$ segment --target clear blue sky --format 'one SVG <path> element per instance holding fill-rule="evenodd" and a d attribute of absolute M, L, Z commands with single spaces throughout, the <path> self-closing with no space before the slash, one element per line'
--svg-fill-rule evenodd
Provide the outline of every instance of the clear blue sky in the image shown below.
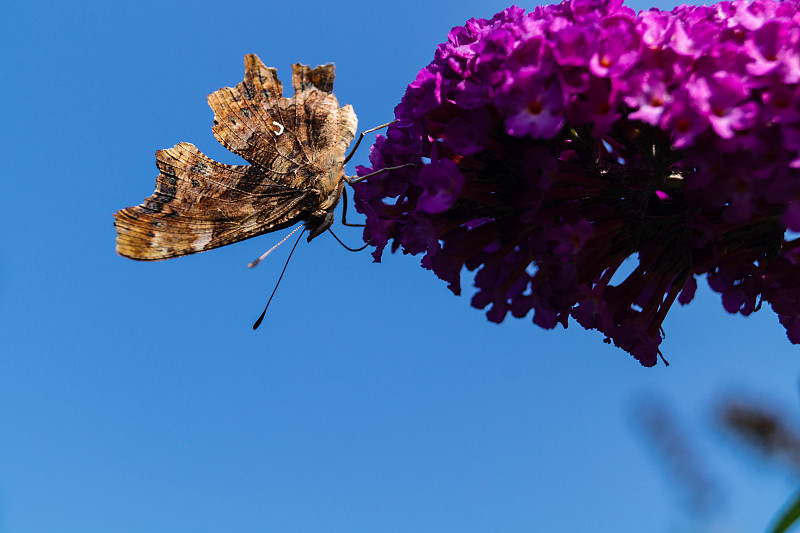
<path fill-rule="evenodd" d="M 338 101 L 355 105 L 361 130 L 388 121 L 405 88 L 452 27 L 472 17 L 488 17 L 508 5 L 494 0 L 442 0 L 435 2 L 151 2 L 9 3 L 0 18 L 3 190 L 0 271 L 0 533 L 348 531 L 562 531 L 566 532 L 685 531 L 679 492 L 632 422 L 636 404 L 657 400 L 670 406 L 703 461 L 727 491 L 727 510 L 712 523 L 715 531 L 759 531 L 792 489 L 790 480 L 757 463 L 749 463 L 714 430 L 710 417 L 721 393 L 748 392 L 797 413 L 798 348 L 790 345 L 770 308 L 747 319 L 729 316 L 703 281 L 695 303 L 671 311 L 662 347 L 672 366 L 642 369 L 633 358 L 574 325 L 568 330 L 542 331 L 525 319 L 494 325 L 469 306 L 469 294 L 457 298 L 413 257 L 386 254 L 382 264 L 373 264 L 368 253 L 349 254 L 328 236 L 299 247 L 261 330 L 250 330 L 282 268 L 288 245 L 253 271 L 245 266 L 283 236 L 273 234 L 198 255 L 154 263 L 134 262 L 115 255 L 112 213 L 151 194 L 157 174 L 153 152 L 187 140 L 220 162 L 238 162 L 213 139 L 207 93 L 242 81 L 244 53 L 257 53 L 290 86 L 290 64 L 336 62 Z M 359 240 L 359 230 L 338 230 L 352 244 Z M 366 163 L 368 142 L 353 161 Z"/>

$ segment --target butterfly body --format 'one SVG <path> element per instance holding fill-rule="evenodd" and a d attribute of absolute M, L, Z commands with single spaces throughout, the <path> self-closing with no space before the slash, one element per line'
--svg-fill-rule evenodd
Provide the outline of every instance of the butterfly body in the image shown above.
<path fill-rule="evenodd" d="M 118 254 L 137 260 L 158 260 L 200 252 L 292 226 L 303 221 L 309 231 L 309 241 L 327 229 L 333 221 L 333 211 L 341 196 L 345 182 L 344 161 L 345 151 L 355 136 L 357 120 L 351 105 L 340 107 L 333 93 L 334 65 L 311 67 L 294 64 L 292 82 L 296 94 L 285 99 L 275 69 L 265 67 L 256 55 L 246 55 L 244 81 L 232 88 L 222 88 L 208 96 L 208 101 L 215 114 L 213 132 L 221 144 L 248 161 L 250 165 L 227 165 L 210 159 L 189 143 L 178 143 L 175 147 L 155 152 L 159 172 L 155 192 L 140 205 L 123 209 L 115 214 Z"/>

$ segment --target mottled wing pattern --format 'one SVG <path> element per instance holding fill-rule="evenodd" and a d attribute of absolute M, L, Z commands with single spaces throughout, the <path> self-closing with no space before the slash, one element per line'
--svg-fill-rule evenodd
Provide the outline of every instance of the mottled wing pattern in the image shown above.
<path fill-rule="evenodd" d="M 223 88 L 208 96 L 209 103 L 215 113 L 213 133 L 222 144 L 248 161 L 252 165 L 226 165 L 210 159 L 189 143 L 181 143 L 170 149 L 157 151 L 156 158 L 160 173 L 156 181 L 156 191 L 140 205 L 123 209 L 115 214 L 118 254 L 138 260 L 157 260 L 200 252 L 293 225 L 300 221 L 317 224 L 320 215 L 332 210 L 341 194 L 344 176 L 343 159 L 347 147 L 355 136 L 356 118 L 351 106 L 340 107 L 333 93 L 334 68 L 331 64 L 313 69 L 303 65 L 293 65 L 294 97 L 282 98 L 282 87 L 274 68 L 268 68 L 253 54 L 245 57 L 245 80 L 233 88 Z"/>
<path fill-rule="evenodd" d="M 115 214 L 115 225 L 117 229 L 117 250 L 120 255 L 139 260 L 157 260 L 195 253 L 228 244 L 295 224 L 303 211 L 314 208 L 319 202 L 319 194 L 312 190 L 297 190 L 274 183 L 255 167 L 247 165 L 227 165 L 211 160 L 190 143 L 180 143 L 172 148 L 156 152 L 157 165 L 160 171 L 156 181 L 156 191 L 140 205 L 121 210 Z"/>
<path fill-rule="evenodd" d="M 324 193 L 336 188 L 343 175 L 343 160 L 345 151 L 355 135 L 357 121 L 351 105 L 339 108 L 338 101 L 332 93 L 334 78 L 334 65 L 319 66 L 314 69 L 300 64 L 293 65 L 292 85 L 296 93 L 292 99 L 280 98 L 282 87 L 273 68 L 268 68 L 253 54 L 245 57 L 245 80 L 235 87 L 221 89 L 208 96 L 208 103 L 215 112 L 213 132 L 218 141 L 231 151 L 265 170 L 275 182 L 294 188 L 317 188 Z"/>

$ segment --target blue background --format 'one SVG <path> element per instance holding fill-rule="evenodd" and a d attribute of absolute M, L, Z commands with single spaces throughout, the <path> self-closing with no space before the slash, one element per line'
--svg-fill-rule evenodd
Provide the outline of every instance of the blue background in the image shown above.
<path fill-rule="evenodd" d="M 153 152 L 186 140 L 222 163 L 240 162 L 213 139 L 206 94 L 242 81 L 244 53 L 257 53 L 290 86 L 290 64 L 337 62 L 335 91 L 341 103 L 354 104 L 362 130 L 388 121 L 404 90 L 452 27 L 472 17 L 488 17 L 508 5 L 494 0 L 444 0 L 436 2 L 71 2 L 4 5 L 0 25 L 3 205 L 0 261 L 0 532 L 430 531 L 759 531 L 792 491 L 794 480 L 729 444 L 714 423 L 714 410 L 727 393 L 765 399 L 796 418 L 798 355 L 769 307 L 749 319 L 729 316 L 703 281 L 693 304 L 671 310 L 662 347 L 672 366 L 648 369 L 575 324 L 567 330 L 543 331 L 524 319 L 494 325 L 469 306 L 470 282 L 465 278 L 465 296 L 456 297 L 414 257 L 387 254 L 382 263 L 345 251 L 329 235 L 299 246 L 263 326 L 251 331 L 290 249 L 286 245 L 253 271 L 245 266 L 284 235 L 269 235 L 198 255 L 154 263 L 133 262 L 115 255 L 112 213 L 151 194 L 157 174 Z M 639 414 L 660 405 L 673 415 L 697 462 L 724 492 L 712 514 L 692 515 L 663 455 L 638 427 Z M 338 233 L 353 245 L 360 240 L 360 230 L 339 228 Z M 369 138 L 352 162 L 366 164 Z"/>

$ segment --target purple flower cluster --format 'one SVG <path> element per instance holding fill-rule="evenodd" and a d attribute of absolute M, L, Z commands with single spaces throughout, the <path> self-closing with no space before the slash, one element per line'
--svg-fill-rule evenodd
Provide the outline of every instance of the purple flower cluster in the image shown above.
<path fill-rule="evenodd" d="M 371 168 L 359 167 L 359 175 L 410 163 L 414 165 L 382 173 L 355 185 L 357 209 L 367 217 L 364 240 L 376 246 L 373 256 L 379 262 L 386 244 L 410 254 L 424 254 L 421 265 L 434 271 L 458 295 L 462 268 L 475 272 L 473 306 L 487 310 L 489 320 L 500 323 L 508 313 L 521 318 L 533 310 L 533 323 L 545 328 L 567 326 L 570 315 L 585 328 L 594 328 L 649 367 L 657 363 L 663 319 L 676 299 L 684 305 L 693 298 L 697 276 L 705 274 L 728 312 L 748 315 L 769 301 L 793 343 L 800 343 L 800 241 L 787 236 L 787 230 L 800 233 L 800 3 L 796 0 L 735 1 L 697 7 L 681 6 L 668 13 L 653 9 L 637 14 L 617 0 L 572 0 L 527 12 L 513 6 L 488 20 L 474 19 L 452 30 L 395 108 L 396 121 L 370 150 Z"/>

